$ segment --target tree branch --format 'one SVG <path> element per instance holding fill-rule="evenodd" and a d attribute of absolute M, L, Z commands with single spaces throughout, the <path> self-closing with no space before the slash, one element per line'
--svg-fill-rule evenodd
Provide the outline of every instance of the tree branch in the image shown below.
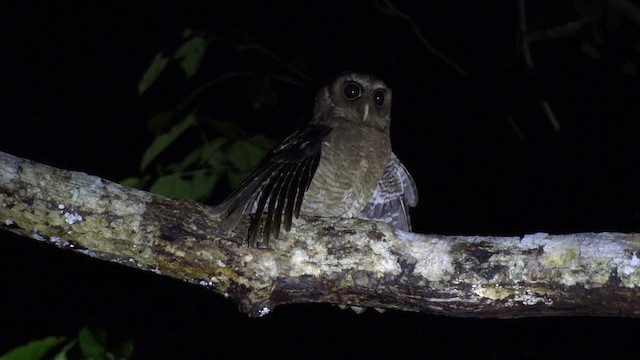
<path fill-rule="evenodd" d="M 303 218 L 297 221 L 292 231 L 274 242 L 271 249 L 249 248 L 244 243 L 245 223 L 236 234 L 225 234 L 218 229 L 219 218 L 212 208 L 191 201 L 175 200 L 129 188 L 87 174 L 57 169 L 0 152 L 0 227 L 12 232 L 101 259 L 199 284 L 236 301 L 242 311 L 254 316 L 263 315 L 280 303 L 321 302 L 428 312 L 456 316 L 512 318 L 526 316 L 568 315 L 637 316 L 640 312 L 640 235 L 610 233 L 558 235 L 537 234 L 517 237 L 423 235 L 394 231 L 383 223 L 344 219 L 339 220 Z"/>

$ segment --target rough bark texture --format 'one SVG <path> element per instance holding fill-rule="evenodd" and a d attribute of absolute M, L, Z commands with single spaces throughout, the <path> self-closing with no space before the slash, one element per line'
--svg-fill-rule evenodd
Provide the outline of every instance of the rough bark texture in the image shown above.
<path fill-rule="evenodd" d="M 435 313 L 456 316 L 512 318 L 526 316 L 570 315 L 633 316 L 640 314 L 640 239 L 638 234 L 598 233 L 559 235 L 535 234 L 522 237 L 457 236 L 424 235 L 395 231 L 381 223 L 360 221 L 304 218 L 297 221 L 291 232 L 272 242 L 271 249 L 249 248 L 244 244 L 245 224 L 233 234 L 225 234 L 218 229 L 218 218 L 211 208 L 191 201 L 175 200 L 128 188 L 87 174 L 57 169 L 0 152 L 0 228 L 104 260 L 118 263 L 199 284 L 236 301 L 242 311 L 254 316 L 264 315 L 279 303 L 322 302 Z"/>

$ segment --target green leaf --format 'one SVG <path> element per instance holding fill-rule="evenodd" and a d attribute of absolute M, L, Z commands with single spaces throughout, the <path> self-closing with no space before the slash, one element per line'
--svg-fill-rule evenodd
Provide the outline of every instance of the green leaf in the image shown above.
<path fill-rule="evenodd" d="M 41 359 L 52 349 L 67 339 L 64 337 L 48 337 L 43 339 L 32 341 L 25 345 L 19 346 L 0 356 L 0 360 L 26 359 L 33 360 Z"/>
<path fill-rule="evenodd" d="M 227 154 L 227 158 L 232 167 L 227 173 L 227 178 L 229 183 L 232 188 L 236 188 L 258 165 L 275 142 L 261 135 L 256 135 L 245 140 L 236 141 L 229 149 Z"/>
<path fill-rule="evenodd" d="M 73 340 L 67 344 L 54 356 L 53 360 L 67 360 L 67 352 L 76 345 L 77 341 Z"/>
<path fill-rule="evenodd" d="M 595 60 L 599 60 L 600 58 L 600 52 L 586 40 L 581 41 L 581 48 L 584 53 L 590 57 Z"/>
<path fill-rule="evenodd" d="M 145 152 L 141 164 L 141 171 L 144 171 L 151 162 L 183 133 L 190 127 L 195 124 L 195 115 L 190 114 L 168 132 L 157 136 Z"/>
<path fill-rule="evenodd" d="M 80 330 L 78 337 L 79 344 L 83 355 L 87 358 L 98 359 L 104 359 L 107 352 L 103 343 L 86 327 L 85 327 Z"/>
<path fill-rule="evenodd" d="M 231 170 L 227 172 L 227 180 L 231 188 L 234 189 L 238 188 L 244 179 L 246 179 L 248 175 L 249 176 L 251 172 L 247 171 L 231 171 Z"/>
<path fill-rule="evenodd" d="M 167 131 L 167 129 L 170 125 L 173 114 L 173 112 L 169 111 L 161 112 L 155 114 L 148 122 L 148 127 L 155 135 L 160 134 Z"/>
<path fill-rule="evenodd" d="M 133 187 L 138 189 L 142 189 L 144 187 L 144 183 L 141 178 L 139 178 L 131 176 L 120 181 L 120 185 L 128 187 Z"/>
<path fill-rule="evenodd" d="M 129 339 L 122 344 L 116 353 L 118 359 L 128 359 L 132 358 L 134 350 L 134 343 L 132 339 Z"/>
<path fill-rule="evenodd" d="M 176 173 L 159 177 L 149 191 L 159 194 L 167 196 L 186 199 L 201 200 L 205 199 L 212 191 L 215 187 L 219 178 L 219 172 L 214 172 L 207 169 L 202 169 L 187 173 Z"/>
<path fill-rule="evenodd" d="M 262 134 L 258 134 L 248 138 L 247 140 L 253 144 L 261 148 L 266 151 L 270 150 L 275 147 L 278 143 L 277 141 Z"/>
<path fill-rule="evenodd" d="M 190 167 L 195 164 L 199 162 L 201 158 L 202 147 L 198 147 L 200 148 L 195 149 L 183 158 L 181 162 L 173 163 L 167 165 L 164 172 L 173 173 L 178 173 L 186 171 Z"/>
<path fill-rule="evenodd" d="M 155 81 L 165 68 L 169 60 L 169 58 L 163 55 L 162 52 L 158 52 L 149 67 L 147 69 L 138 85 L 138 91 L 140 95 L 150 87 Z"/>
<path fill-rule="evenodd" d="M 201 158 L 201 162 L 203 165 L 206 164 L 214 169 L 218 168 L 218 169 L 222 170 L 222 164 L 224 159 L 224 155 L 222 151 L 222 146 L 227 143 L 227 139 L 222 137 L 218 137 L 202 146 Z"/>
<path fill-rule="evenodd" d="M 224 158 L 224 155 L 221 149 L 222 145 L 228 141 L 224 138 L 217 138 L 212 141 L 206 143 L 192 151 L 187 155 L 180 162 L 167 165 L 166 172 L 175 173 L 183 172 L 195 165 L 207 165 L 213 169 L 221 171 Z"/>
<path fill-rule="evenodd" d="M 265 149 L 246 140 L 238 140 L 230 148 L 228 154 L 228 160 L 235 168 L 241 171 L 252 170 L 257 166 L 266 153 Z"/>
<path fill-rule="evenodd" d="M 222 136 L 231 139 L 235 139 L 244 136 L 245 132 L 242 128 L 228 121 L 217 119 L 213 119 L 215 120 L 211 120 L 211 124 L 216 131 Z"/>
<path fill-rule="evenodd" d="M 633 76 L 637 76 L 638 74 L 638 67 L 633 63 L 629 60 L 627 60 L 623 66 L 622 71 L 627 75 Z"/>
<path fill-rule="evenodd" d="M 207 48 L 208 42 L 200 36 L 196 36 L 185 42 L 176 52 L 173 59 L 181 59 L 180 65 L 189 80 L 197 71 L 202 58 Z"/>

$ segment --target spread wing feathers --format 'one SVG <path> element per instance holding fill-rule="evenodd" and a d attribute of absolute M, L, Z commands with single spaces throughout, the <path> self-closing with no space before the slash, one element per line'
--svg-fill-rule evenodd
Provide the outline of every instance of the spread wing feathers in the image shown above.
<path fill-rule="evenodd" d="M 411 226 L 409 212 L 409 206 L 413 207 L 417 205 L 418 199 L 417 189 L 413 179 L 399 159 L 392 153 L 384 173 L 377 186 L 371 198 L 358 217 L 362 218 L 382 221 L 398 229 L 406 231 L 411 231 Z"/>
<path fill-rule="evenodd" d="M 244 214 L 254 214 L 249 231 L 249 242 L 251 246 L 256 246 L 259 238 L 261 225 L 264 221 L 263 232 L 263 243 L 267 247 L 271 236 L 278 237 L 281 227 L 290 230 L 293 216 L 298 217 L 305 192 L 308 188 L 315 173 L 320 159 L 322 142 L 328 135 L 332 128 L 322 125 L 311 125 L 305 129 L 295 132 L 268 154 L 256 171 L 245 180 L 235 192 L 218 207 L 228 215 L 222 224 L 222 228 L 229 232 L 235 228 Z"/>

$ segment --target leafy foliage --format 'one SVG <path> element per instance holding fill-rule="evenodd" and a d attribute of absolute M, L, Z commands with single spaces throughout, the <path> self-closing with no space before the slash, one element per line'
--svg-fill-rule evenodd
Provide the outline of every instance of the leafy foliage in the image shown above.
<path fill-rule="evenodd" d="M 66 337 L 48 337 L 43 339 L 31 341 L 27 344 L 19 346 L 0 356 L 0 360 L 27 359 L 31 360 L 46 359 L 62 360 L 79 358 L 96 360 L 111 359 L 129 359 L 133 356 L 134 346 L 132 339 L 115 343 L 108 338 L 107 333 L 103 330 L 99 330 L 94 332 L 85 327 L 81 329 L 77 337 L 68 341 Z"/>
<path fill-rule="evenodd" d="M 46 338 L 32 341 L 27 344 L 17 347 L 1 356 L 0 355 L 0 360 L 23 359 L 42 359 L 54 348 L 67 339 L 64 337 L 48 337 Z M 59 358 L 57 354 L 55 358 Z"/>
<path fill-rule="evenodd" d="M 183 32 L 183 41 L 171 57 L 158 52 L 138 84 L 139 94 L 146 94 L 165 75 L 170 78 L 171 63 L 176 62 L 182 72 L 190 90 L 179 93 L 179 100 L 174 101 L 174 108 L 169 110 L 163 109 L 151 116 L 147 124 L 156 136 L 144 153 L 140 166 L 141 175 L 124 179 L 121 184 L 147 189 L 163 195 L 202 201 L 210 197 L 222 178 L 232 187 L 236 187 L 255 168 L 266 153 L 277 142 L 261 134 L 250 135 L 238 124 L 247 120 L 226 118 L 202 109 L 209 93 L 215 93 L 217 85 L 225 81 L 235 82 L 232 86 L 239 86 L 246 100 L 249 113 L 244 116 L 250 118 L 260 118 L 262 109 L 276 106 L 278 97 L 271 80 L 275 77 L 300 85 L 296 80 L 287 77 L 235 71 L 212 75 L 208 74 L 198 75 L 209 46 L 216 37 L 188 29 Z M 247 46 L 238 46 L 229 52 L 246 52 Z M 180 158 L 176 158 L 180 152 L 184 153 Z M 152 98 L 156 95 L 146 95 Z"/>
<path fill-rule="evenodd" d="M 633 25 L 624 12 L 623 8 L 614 6 L 614 3 L 600 0 L 573 0 L 573 7 L 577 16 L 563 25 L 552 25 L 526 35 L 525 41 L 551 40 L 561 38 L 575 38 L 579 41 L 582 52 L 593 60 L 615 68 L 630 76 L 637 76 L 640 68 L 640 32 L 638 26 Z"/>

